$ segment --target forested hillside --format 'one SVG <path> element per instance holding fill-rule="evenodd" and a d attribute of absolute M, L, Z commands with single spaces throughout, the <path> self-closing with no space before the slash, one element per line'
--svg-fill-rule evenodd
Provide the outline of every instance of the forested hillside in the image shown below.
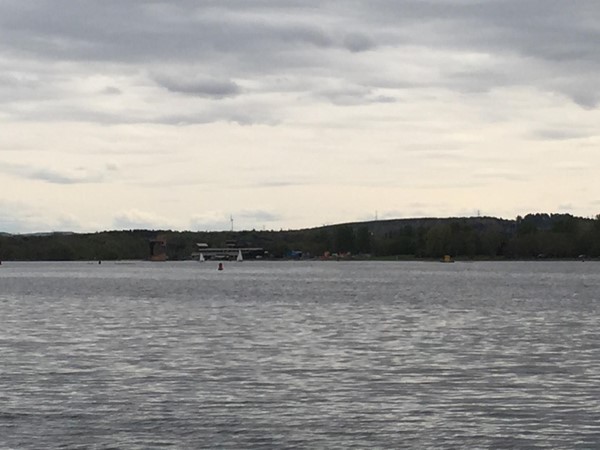
<path fill-rule="evenodd" d="M 189 259 L 197 249 L 196 243 L 201 242 L 213 247 L 222 247 L 232 242 L 241 247 L 263 247 L 266 257 L 276 258 L 295 257 L 319 257 L 326 254 L 368 258 L 438 258 L 446 254 L 458 258 L 500 258 L 511 259 L 600 257 L 600 215 L 593 219 L 576 217 L 566 214 L 530 214 L 510 220 L 487 217 L 438 219 L 434 218 L 389 220 L 351 223 L 299 230 L 219 232 L 202 232 L 159 230 L 142 230 L 110 231 L 86 234 L 58 233 L 43 235 L 0 235 L 0 260 L 135 260 L 148 258 L 150 240 L 159 237 L 166 240 L 168 257 L 172 260 Z"/>

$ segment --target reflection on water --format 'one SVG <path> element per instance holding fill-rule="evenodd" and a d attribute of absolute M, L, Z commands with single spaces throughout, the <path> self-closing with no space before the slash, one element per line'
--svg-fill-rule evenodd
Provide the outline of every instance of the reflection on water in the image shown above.
<path fill-rule="evenodd" d="M 211 263 L 4 263 L 0 269 L 0 448 L 163 448 L 367 448 L 429 447 L 446 448 L 591 448 L 600 442 L 600 267 L 599 263 L 331 263 L 228 263 L 222 273 Z"/>

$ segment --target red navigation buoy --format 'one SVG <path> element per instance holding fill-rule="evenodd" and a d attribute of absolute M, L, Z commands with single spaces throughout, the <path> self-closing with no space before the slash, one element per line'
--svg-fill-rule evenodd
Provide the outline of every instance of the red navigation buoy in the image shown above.
<path fill-rule="evenodd" d="M 223 268 L 223 263 L 219 263 L 218 266 L 218 270 L 221 271 L 222 271 L 224 267 Z"/>

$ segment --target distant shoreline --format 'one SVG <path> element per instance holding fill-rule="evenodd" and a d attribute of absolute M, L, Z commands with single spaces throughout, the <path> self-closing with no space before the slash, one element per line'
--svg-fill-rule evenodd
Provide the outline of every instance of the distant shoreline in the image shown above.
<path fill-rule="evenodd" d="M 365 260 L 440 260 L 446 255 L 457 261 L 488 261 L 593 260 L 600 257 L 600 215 L 594 218 L 575 217 L 569 214 L 555 214 L 535 213 L 511 220 L 488 217 L 391 219 L 348 223 L 296 230 L 269 231 L 265 230 L 214 231 L 130 230 L 78 234 L 66 232 L 19 235 L 0 234 L 0 261 L 94 261 L 162 259 L 177 260 L 188 260 L 205 250 L 242 251 L 245 259 L 306 259 L 319 258 Z"/>

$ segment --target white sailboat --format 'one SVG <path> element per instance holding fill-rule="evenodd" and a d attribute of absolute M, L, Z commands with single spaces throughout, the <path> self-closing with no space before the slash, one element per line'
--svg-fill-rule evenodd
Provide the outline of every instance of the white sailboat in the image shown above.
<path fill-rule="evenodd" d="M 237 258 L 237 262 L 242 262 L 243 260 L 242 253 L 240 249 L 238 252 Z"/>
<path fill-rule="evenodd" d="M 205 262 L 205 258 L 203 254 L 204 253 L 200 253 L 198 261 L 201 262 Z"/>

